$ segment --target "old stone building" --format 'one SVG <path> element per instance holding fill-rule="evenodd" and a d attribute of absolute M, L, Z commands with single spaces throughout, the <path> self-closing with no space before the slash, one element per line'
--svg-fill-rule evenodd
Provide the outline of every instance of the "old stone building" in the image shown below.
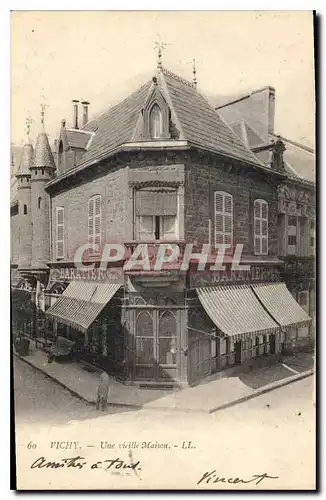
<path fill-rule="evenodd" d="M 47 311 L 46 335 L 58 337 L 82 344 L 82 359 L 136 383 L 159 386 L 192 384 L 215 371 L 228 367 L 278 358 L 287 340 L 288 331 L 310 325 L 310 318 L 292 296 L 282 278 L 283 262 L 280 258 L 280 191 L 288 179 L 279 142 L 270 147 L 272 155 L 269 161 L 262 160 L 242 138 L 226 124 L 198 91 L 195 82 L 189 82 L 163 68 L 160 62 L 153 78 L 123 101 L 95 119 L 88 120 L 88 102 L 83 102 L 82 123 L 78 123 L 80 103 L 74 101 L 73 127 L 68 127 L 64 119 L 58 137 L 55 163 L 45 132 L 41 132 L 33 149 L 31 144 L 26 144 L 19 174 L 18 208 L 12 207 L 12 268 L 20 273 L 22 280 L 17 286 L 29 287 L 38 305 Z M 206 243 L 213 249 L 222 244 L 228 245 L 222 270 L 211 271 L 216 255 L 212 249 L 204 270 L 199 269 L 195 257 L 186 269 L 177 262 L 160 271 L 125 267 L 126 259 L 140 243 L 148 243 L 153 256 L 161 243 L 177 245 L 183 254 L 186 243 L 193 243 L 198 253 Z M 101 268 L 102 249 L 109 242 L 122 242 L 127 252 L 118 261 Z M 240 263 L 248 269 L 232 270 L 232 257 L 237 244 L 244 245 Z M 84 266 L 95 266 L 81 270 L 76 268 L 76 252 L 85 244 L 94 245 L 83 252 L 81 261 Z"/>

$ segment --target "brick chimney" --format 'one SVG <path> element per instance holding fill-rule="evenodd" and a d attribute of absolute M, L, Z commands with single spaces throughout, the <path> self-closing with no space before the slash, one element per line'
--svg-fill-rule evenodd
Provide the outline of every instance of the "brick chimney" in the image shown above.
<path fill-rule="evenodd" d="M 88 122 L 88 107 L 90 103 L 86 101 L 82 101 L 81 103 L 83 106 L 83 126 L 85 126 Z"/>
<path fill-rule="evenodd" d="M 275 90 L 273 87 L 269 87 L 268 104 L 268 133 L 273 135 L 274 131 L 275 111 Z"/>
<path fill-rule="evenodd" d="M 78 108 L 79 100 L 72 100 L 73 104 L 73 128 L 78 129 Z"/>

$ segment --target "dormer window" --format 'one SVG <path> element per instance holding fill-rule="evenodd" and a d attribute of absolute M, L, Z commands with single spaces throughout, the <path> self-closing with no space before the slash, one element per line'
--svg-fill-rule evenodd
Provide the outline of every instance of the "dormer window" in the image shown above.
<path fill-rule="evenodd" d="M 168 139 L 170 138 L 169 123 L 169 118 L 170 112 L 169 107 L 156 82 L 152 91 L 142 111 L 142 118 L 143 128 L 141 136 L 145 140 L 151 140 Z"/>
<path fill-rule="evenodd" d="M 163 126 L 162 113 L 160 108 L 158 104 L 154 104 L 150 112 L 150 135 L 152 139 L 158 139 L 162 137 L 163 133 Z"/>

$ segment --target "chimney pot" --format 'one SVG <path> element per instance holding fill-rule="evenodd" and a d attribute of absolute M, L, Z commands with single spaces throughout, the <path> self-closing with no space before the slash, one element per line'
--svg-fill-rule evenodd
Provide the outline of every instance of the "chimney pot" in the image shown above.
<path fill-rule="evenodd" d="M 88 120 L 88 107 L 90 103 L 87 101 L 82 101 L 81 103 L 83 106 L 83 126 L 85 126 L 87 124 Z"/>
<path fill-rule="evenodd" d="M 78 108 L 79 100 L 72 100 L 73 104 L 73 125 L 75 129 L 78 129 Z"/>

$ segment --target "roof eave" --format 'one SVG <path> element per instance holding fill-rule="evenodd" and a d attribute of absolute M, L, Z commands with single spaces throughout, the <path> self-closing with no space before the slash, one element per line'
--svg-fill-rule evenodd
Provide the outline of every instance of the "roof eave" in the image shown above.
<path fill-rule="evenodd" d="M 93 160 L 86 162 L 75 167 L 48 182 L 45 186 L 46 190 L 63 180 L 80 172 L 100 162 L 108 159 L 117 154 L 124 152 L 152 151 L 160 151 L 168 149 L 181 150 L 190 149 L 190 144 L 186 141 L 165 140 L 167 141 L 143 141 L 132 143 L 125 143 L 109 152 L 102 155 Z"/>
<path fill-rule="evenodd" d="M 286 174 L 283 173 L 264 166 L 263 164 L 259 162 L 255 163 L 248 160 L 231 155 L 224 152 L 211 149 L 210 149 L 206 147 L 204 148 L 194 143 L 192 143 L 192 147 L 199 150 L 202 150 L 214 153 L 229 159 L 232 159 L 246 164 L 269 174 L 269 175 L 273 174 L 279 177 L 285 178 Z"/>

